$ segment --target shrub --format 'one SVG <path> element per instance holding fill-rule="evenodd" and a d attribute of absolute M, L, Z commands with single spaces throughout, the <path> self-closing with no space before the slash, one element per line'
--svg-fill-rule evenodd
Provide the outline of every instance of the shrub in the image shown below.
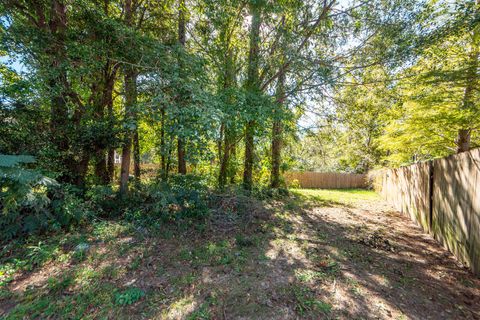
<path fill-rule="evenodd" d="M 95 211 L 97 215 L 106 216 L 119 215 L 121 212 L 122 202 L 118 199 L 117 194 L 110 185 L 99 185 L 97 186 L 92 186 L 86 193 L 86 197 L 90 202 L 91 208 Z"/>
<path fill-rule="evenodd" d="M 43 175 L 40 171 L 21 167 L 22 164 L 33 163 L 35 159 L 29 156 L 16 156 L 0 155 L 0 208 L 1 212 L 0 227 L 2 231 L 0 240 L 8 240 L 23 234 L 31 234 L 54 229 L 58 229 L 81 221 L 88 211 L 84 208 L 82 200 L 76 195 L 70 187 L 61 185 L 53 179 Z"/>
<path fill-rule="evenodd" d="M 122 292 L 117 292 L 115 295 L 115 303 L 118 305 L 129 305 L 134 303 L 141 299 L 144 295 L 145 297 L 145 292 L 140 289 L 135 287 L 131 287 Z"/>
<path fill-rule="evenodd" d="M 208 211 L 207 203 L 206 199 L 208 190 L 204 182 L 199 178 L 188 175 L 182 176 L 178 175 L 174 175 L 167 181 L 157 181 L 147 185 L 142 185 L 133 190 L 128 199 L 127 218 L 136 220 L 143 219 L 149 220 L 161 218 L 164 221 L 179 221 L 185 218 L 199 218 L 204 216 Z"/>

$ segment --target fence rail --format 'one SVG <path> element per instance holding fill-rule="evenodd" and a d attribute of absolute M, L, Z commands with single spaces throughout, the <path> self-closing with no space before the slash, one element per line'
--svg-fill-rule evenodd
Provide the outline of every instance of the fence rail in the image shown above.
<path fill-rule="evenodd" d="M 426 231 L 431 234 L 476 274 L 480 274 L 480 148 L 470 151 L 444 158 L 394 169 L 375 171 L 371 173 L 375 190 L 381 194 L 383 198 L 401 212 L 408 215 Z"/>
<path fill-rule="evenodd" d="M 295 186 L 297 185 L 303 188 L 316 188 L 333 189 L 356 188 L 366 188 L 367 186 L 366 174 L 333 173 L 307 172 L 288 172 L 284 175 L 288 186 Z"/>

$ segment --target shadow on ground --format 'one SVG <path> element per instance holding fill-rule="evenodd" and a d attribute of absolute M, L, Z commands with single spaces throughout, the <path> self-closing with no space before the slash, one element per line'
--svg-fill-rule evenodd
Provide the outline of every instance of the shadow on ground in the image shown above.
<path fill-rule="evenodd" d="M 212 205 L 212 215 L 208 221 L 182 230 L 167 228 L 141 228 L 133 226 L 108 226 L 89 242 L 93 244 L 85 256 L 67 259 L 63 262 L 56 259 L 14 278 L 0 297 L 7 318 L 46 318 L 188 319 L 480 319 L 480 281 L 463 268 L 440 246 L 405 217 L 391 210 L 374 196 L 352 198 L 347 191 L 334 197 L 300 191 L 285 199 L 262 201 L 229 195 L 217 196 Z M 137 288 L 140 295 L 129 297 L 130 288 Z"/>

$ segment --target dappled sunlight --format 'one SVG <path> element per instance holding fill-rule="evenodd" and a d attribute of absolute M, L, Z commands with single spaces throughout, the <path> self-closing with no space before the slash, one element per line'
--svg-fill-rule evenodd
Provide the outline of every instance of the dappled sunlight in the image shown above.
<path fill-rule="evenodd" d="M 209 221 L 203 233 L 192 233 L 188 230 L 149 229 L 140 231 L 128 225 L 103 224 L 95 227 L 96 235 L 85 253 L 61 263 L 55 258 L 10 282 L 9 287 L 21 305 L 29 306 L 27 299 L 43 299 L 54 291 L 57 298 L 52 311 L 76 300 L 79 306 L 72 309 L 65 309 L 65 314 L 94 314 L 112 317 L 141 314 L 147 319 L 216 319 L 220 318 L 243 319 L 257 318 L 264 319 L 347 319 L 454 318 L 478 315 L 480 281 L 459 266 L 449 253 L 405 217 L 391 210 L 384 203 L 370 200 L 374 197 L 368 192 L 363 192 L 364 200 L 358 197 L 348 205 L 334 204 L 322 198 L 323 191 L 307 190 L 309 192 L 297 191 L 290 197 L 280 200 L 259 201 L 250 199 L 236 200 L 228 197 L 230 220 Z M 57 253 L 56 258 L 72 252 L 77 245 L 66 245 L 67 251 Z M 245 201 L 255 209 L 242 211 L 246 206 L 240 202 Z M 31 296 L 26 283 L 32 284 L 35 295 Z M 344 192 L 339 198 L 349 196 L 350 192 Z M 3 304 L 11 309 L 15 306 Z M 75 243 L 86 241 L 82 238 Z"/>

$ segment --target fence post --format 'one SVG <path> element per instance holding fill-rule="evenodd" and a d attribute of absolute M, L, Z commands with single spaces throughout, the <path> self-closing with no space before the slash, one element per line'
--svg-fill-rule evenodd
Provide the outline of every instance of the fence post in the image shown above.
<path fill-rule="evenodd" d="M 432 235 L 433 233 L 433 209 L 434 199 L 433 200 L 434 191 L 433 193 L 434 187 L 434 160 L 430 160 L 429 163 L 429 230 Z"/>

